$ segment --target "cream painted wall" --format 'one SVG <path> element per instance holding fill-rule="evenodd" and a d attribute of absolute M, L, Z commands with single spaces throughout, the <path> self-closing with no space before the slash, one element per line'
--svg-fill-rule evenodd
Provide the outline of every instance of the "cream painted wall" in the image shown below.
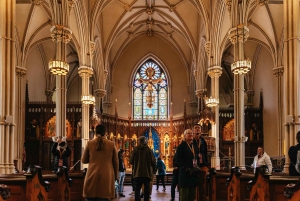
<path fill-rule="evenodd" d="M 78 76 L 78 77 L 74 79 L 70 85 L 67 90 L 67 102 L 79 102 L 81 101 L 82 87 L 82 78 Z"/>
<path fill-rule="evenodd" d="M 46 90 L 46 81 L 43 62 L 41 58 L 42 57 L 36 56 L 40 54 L 37 48 L 33 48 L 30 52 L 28 56 L 27 63 L 26 62 L 27 73 L 26 78 L 28 81 L 29 101 L 46 101 L 45 88 Z M 48 69 L 47 66 L 46 69 Z"/>
<path fill-rule="evenodd" d="M 273 156 L 277 156 L 278 152 L 277 148 L 278 146 L 278 136 L 277 126 L 278 122 L 277 113 L 277 106 L 278 102 L 277 99 L 278 95 L 277 86 L 278 85 L 277 78 L 273 74 L 272 69 L 274 68 L 274 64 L 271 57 L 269 52 L 264 48 L 262 49 L 257 62 L 257 68 L 255 72 L 254 85 L 255 94 L 254 97 L 254 106 L 257 107 L 259 106 L 260 90 L 262 90 L 263 94 L 263 118 L 264 126 L 263 130 L 264 136 L 264 148 L 268 155 Z"/>
<path fill-rule="evenodd" d="M 171 81 L 171 90 L 170 99 L 173 103 L 173 113 L 174 117 L 183 115 L 183 100 L 187 98 L 187 103 L 189 98 L 187 84 L 188 86 L 188 78 L 186 70 L 182 61 L 176 51 L 166 42 L 157 37 L 143 37 L 139 39 L 133 43 L 124 51 L 116 65 L 113 70 L 113 79 L 112 81 L 113 89 L 110 100 L 113 104 L 111 108 L 103 110 L 106 113 L 114 114 L 114 105 L 115 99 L 118 99 L 118 115 L 122 117 L 128 117 L 128 103 L 131 102 L 131 88 L 130 83 L 134 69 L 145 56 L 151 53 L 153 54 L 162 61 L 162 63 L 169 73 Z M 187 113 L 191 115 L 191 108 L 187 105 Z M 145 46 L 147 46 L 148 50 L 144 49 Z M 181 97 L 177 99 L 173 97 Z"/>

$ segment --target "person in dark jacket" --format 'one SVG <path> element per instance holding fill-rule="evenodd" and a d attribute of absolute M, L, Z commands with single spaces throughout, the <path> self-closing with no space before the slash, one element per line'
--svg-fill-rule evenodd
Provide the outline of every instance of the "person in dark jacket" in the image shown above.
<path fill-rule="evenodd" d="M 119 184 L 118 191 L 120 197 L 125 197 L 125 195 L 123 193 L 123 185 L 125 177 L 125 170 L 126 170 L 124 162 L 124 155 L 125 153 L 123 149 L 120 149 L 118 153 L 119 164 L 118 175 Z"/>
<path fill-rule="evenodd" d="M 173 173 L 172 177 L 171 190 L 171 201 L 174 201 L 175 199 L 175 191 L 177 184 L 178 186 L 179 180 L 179 168 L 178 164 L 176 160 L 176 153 L 178 152 L 176 152 L 174 157 L 173 158 Z"/>
<path fill-rule="evenodd" d="M 202 137 L 201 136 L 201 128 L 200 124 L 195 124 L 193 128 L 194 139 L 194 143 L 197 145 L 198 151 L 199 163 L 199 167 L 208 166 L 208 161 L 207 148 L 207 144 L 204 138 Z"/>
<path fill-rule="evenodd" d="M 160 157 L 157 158 L 156 169 L 157 170 L 156 177 L 156 186 L 157 186 L 156 190 L 160 189 L 159 188 L 159 181 L 161 181 L 163 186 L 163 191 L 166 191 L 165 184 L 165 183 L 166 167 L 164 163 L 161 159 Z"/>
<path fill-rule="evenodd" d="M 135 184 L 135 201 L 139 201 L 141 200 L 140 193 L 142 185 L 144 184 L 144 201 L 149 201 L 150 189 L 149 185 L 150 185 L 151 178 L 153 177 L 154 170 L 156 166 L 156 163 L 154 155 L 151 149 L 148 147 L 146 138 L 145 136 L 141 136 L 138 140 L 139 142 L 138 146 L 135 147 L 132 154 L 130 158 L 130 164 L 133 165 L 133 176 Z"/>
<path fill-rule="evenodd" d="M 57 172 L 58 168 L 58 167 L 65 166 L 67 169 L 68 171 L 68 158 L 71 154 L 71 150 L 68 145 L 65 139 L 63 139 L 60 135 L 54 143 L 52 147 L 51 151 L 54 157 L 54 171 Z"/>
<path fill-rule="evenodd" d="M 296 137 L 296 139 L 298 143 L 297 145 L 293 146 L 290 147 L 288 153 L 290 160 L 289 171 L 289 175 L 292 176 L 300 176 L 300 173 L 296 170 L 295 166 L 297 162 L 297 154 L 299 150 L 300 152 L 300 131 L 298 131 Z"/>
<path fill-rule="evenodd" d="M 190 129 L 188 129 L 184 131 L 184 137 L 185 141 L 184 141 L 178 146 L 176 154 L 176 160 L 178 164 L 179 168 L 179 173 L 180 201 L 194 201 L 195 198 L 196 188 L 200 184 L 198 176 L 199 171 L 198 163 L 199 165 L 198 149 L 194 142 L 193 141 L 193 131 Z"/>

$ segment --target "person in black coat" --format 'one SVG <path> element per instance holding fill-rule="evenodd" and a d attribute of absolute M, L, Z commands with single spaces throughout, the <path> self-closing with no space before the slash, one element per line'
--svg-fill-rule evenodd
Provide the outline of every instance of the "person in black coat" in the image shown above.
<path fill-rule="evenodd" d="M 178 152 L 176 152 L 174 157 L 173 160 L 173 173 L 172 177 L 171 190 L 171 201 L 174 201 L 175 199 L 175 191 L 177 184 L 178 186 L 179 180 L 179 168 L 178 164 L 176 160 L 176 153 Z"/>
<path fill-rule="evenodd" d="M 288 153 L 290 160 L 289 171 L 289 175 L 292 176 L 300 176 L 300 173 L 296 170 L 295 166 L 297 162 L 297 154 L 299 150 L 300 152 L 300 131 L 298 131 L 296 137 L 296 139 L 298 143 L 297 145 L 293 146 L 290 147 Z"/>
<path fill-rule="evenodd" d="M 208 159 L 207 148 L 207 144 L 204 138 L 202 137 L 201 136 L 201 128 L 200 124 L 195 124 L 193 128 L 194 139 L 194 143 L 195 143 L 198 149 L 199 165 L 199 167 L 208 166 Z"/>
<path fill-rule="evenodd" d="M 194 201 L 196 190 L 196 186 L 200 186 L 200 181 L 198 177 L 198 175 L 199 171 L 195 171 L 199 169 L 198 164 L 199 164 L 198 149 L 194 142 L 193 141 L 193 131 L 190 129 L 188 129 L 184 131 L 184 135 L 185 141 L 184 141 L 178 146 L 177 151 L 175 156 L 175 160 L 177 161 L 179 168 L 179 173 L 180 201 Z"/>
<path fill-rule="evenodd" d="M 67 170 L 69 169 L 68 164 L 68 158 L 71 154 L 71 150 L 68 145 L 65 139 L 62 139 L 62 138 L 60 135 L 54 143 L 52 147 L 51 151 L 54 157 L 54 171 L 57 172 L 58 168 L 59 167 L 64 166 L 68 169 Z"/>

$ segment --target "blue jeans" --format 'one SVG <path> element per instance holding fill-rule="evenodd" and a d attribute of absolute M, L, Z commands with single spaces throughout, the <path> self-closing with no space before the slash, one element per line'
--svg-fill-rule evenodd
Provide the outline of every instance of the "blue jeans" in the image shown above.
<path fill-rule="evenodd" d="M 119 185 L 118 189 L 119 193 L 123 193 L 123 185 L 125 177 L 125 172 L 120 172 L 119 170 L 118 175 Z"/>

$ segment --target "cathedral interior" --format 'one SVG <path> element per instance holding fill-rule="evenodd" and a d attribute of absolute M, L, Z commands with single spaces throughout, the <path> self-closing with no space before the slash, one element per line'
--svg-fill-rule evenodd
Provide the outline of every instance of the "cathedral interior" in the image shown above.
<path fill-rule="evenodd" d="M 143 135 L 148 138 L 148 142 L 156 157 L 161 156 L 167 161 L 168 168 L 172 168 L 172 159 L 177 147 L 182 140 L 184 130 L 190 128 L 196 123 L 201 123 L 202 133 L 209 145 L 210 165 L 218 169 L 229 168 L 234 165 L 245 169 L 250 165 L 258 146 L 263 146 L 265 150 L 274 160 L 274 165 L 281 171 L 287 172 L 289 163 L 287 152 L 289 147 L 296 144 L 295 135 L 299 128 L 299 64 L 300 60 L 299 27 L 299 0 L 222 0 L 218 1 L 204 0 L 5 0 L 0 3 L 0 18 L 2 22 L 0 26 L 0 58 L 0 98 L 1 102 L 0 113 L 0 174 L 9 174 L 33 164 L 38 164 L 46 170 L 53 169 L 53 159 L 51 155 L 52 137 L 65 136 L 73 152 L 68 162 L 78 171 L 84 167 L 79 161 L 85 144 L 95 136 L 95 126 L 100 123 L 107 127 L 107 138 L 115 142 L 116 146 L 125 150 L 126 164 L 129 168 L 128 158 L 132 150 L 136 145 L 138 137 Z"/>

